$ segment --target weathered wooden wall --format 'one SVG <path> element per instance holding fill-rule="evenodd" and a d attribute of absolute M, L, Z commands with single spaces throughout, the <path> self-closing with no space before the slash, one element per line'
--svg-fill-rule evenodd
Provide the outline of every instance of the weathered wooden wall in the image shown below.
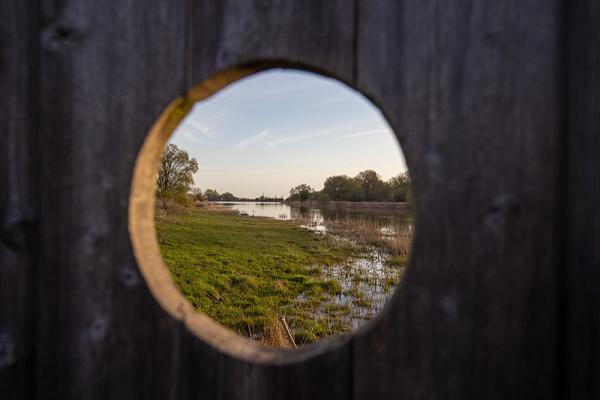
<path fill-rule="evenodd" d="M 357 87 L 377 99 L 403 143 L 414 184 L 417 228 L 410 269 L 400 290 L 379 324 L 354 341 L 356 398 L 384 398 L 394 392 L 405 398 L 449 398 L 462 399 L 555 398 L 559 369 L 557 362 L 558 271 L 560 254 L 557 226 L 560 218 L 557 179 L 561 114 L 560 81 L 561 29 L 557 1 L 531 0 L 517 2 L 471 1 L 367 2 L 360 7 Z"/>
<path fill-rule="evenodd" d="M 0 120 L 4 137 L 0 151 L 0 394 L 2 399 L 192 399 L 464 399 L 597 398 L 600 394 L 600 101 L 600 7 L 595 0 L 448 1 L 444 0 L 352 0 L 310 1 L 247 0 L 3 1 L 0 7 L 0 87 L 4 100 Z M 384 313 L 364 330 L 298 362 L 253 363 L 225 355 L 200 340 L 159 306 L 142 278 L 132 252 L 127 226 L 129 191 L 136 156 L 153 121 L 173 99 L 220 70 L 242 64 L 299 66 L 334 76 L 361 90 L 382 109 L 402 144 L 411 171 L 417 208 L 417 229 L 409 272 Z"/>
<path fill-rule="evenodd" d="M 33 398 L 35 377 L 35 349 L 37 293 L 36 274 L 38 267 L 39 198 L 38 185 L 39 158 L 38 145 L 38 79 L 39 75 L 38 42 L 38 10 L 34 2 L 17 2 L 9 5 L 4 2 L 0 7 L 0 88 L 3 98 L 0 116 L 1 135 L 0 150 L 0 389 L 1 397 L 11 399 Z"/>
<path fill-rule="evenodd" d="M 564 367 L 563 383 L 566 397 L 575 399 L 600 398 L 600 3 L 596 1 L 579 1 L 568 2 L 565 18 L 568 30 L 565 34 L 565 70 L 563 95 L 566 100 L 565 131 L 562 141 L 562 155 L 561 182 L 565 187 L 565 219 L 562 226 L 563 240 L 566 246 L 561 275 L 564 285 L 561 333 L 562 362 Z"/>

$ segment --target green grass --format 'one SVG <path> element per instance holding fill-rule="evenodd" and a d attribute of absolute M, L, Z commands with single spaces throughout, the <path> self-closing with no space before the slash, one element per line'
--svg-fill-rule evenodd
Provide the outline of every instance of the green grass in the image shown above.
<path fill-rule="evenodd" d="M 347 330 L 347 326 L 327 315 L 322 318 L 315 317 L 315 311 L 325 304 L 328 298 L 341 292 L 340 284 L 334 280 L 323 278 L 322 266 L 346 263 L 357 254 L 357 248 L 338 240 L 301 228 L 292 222 L 241 216 L 231 213 L 199 209 L 188 209 L 169 214 L 157 209 L 156 229 L 162 255 L 171 272 L 176 284 L 193 306 L 234 331 L 245 335 L 256 334 L 260 337 L 273 317 L 285 315 L 299 344 L 309 342 L 325 336 Z M 340 312 L 348 311 L 338 307 L 333 311 Z"/>

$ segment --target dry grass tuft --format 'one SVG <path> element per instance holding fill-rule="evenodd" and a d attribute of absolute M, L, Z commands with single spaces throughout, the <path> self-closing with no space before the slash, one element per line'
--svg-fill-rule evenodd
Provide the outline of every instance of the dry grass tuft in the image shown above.
<path fill-rule="evenodd" d="M 187 207 L 174 200 L 169 198 L 156 197 L 156 205 L 155 209 L 157 218 L 173 216 L 174 215 L 178 215 L 186 212 Z"/>
<path fill-rule="evenodd" d="M 407 229 L 387 235 L 382 232 L 384 227 L 373 221 L 348 217 L 344 217 L 335 220 L 328 224 L 328 229 L 333 233 L 347 237 L 359 245 L 370 246 L 376 247 L 383 250 L 392 256 L 402 256 L 406 257 L 410 251 L 412 240 L 412 230 Z"/>
<path fill-rule="evenodd" d="M 210 202 L 196 202 L 195 206 L 198 208 L 201 208 L 207 211 L 209 211 L 215 213 L 219 213 L 239 215 L 239 211 L 235 210 L 230 207 L 227 207 L 221 204 Z"/>
<path fill-rule="evenodd" d="M 396 234 L 387 241 L 387 249 L 389 253 L 393 256 L 399 256 L 408 257 L 410 250 L 413 238 L 412 231 L 403 231 Z"/>
<path fill-rule="evenodd" d="M 280 348 L 293 348 L 294 346 L 289 339 L 282 322 L 275 316 L 269 316 L 264 326 L 261 339 L 260 340 L 264 345 Z"/>

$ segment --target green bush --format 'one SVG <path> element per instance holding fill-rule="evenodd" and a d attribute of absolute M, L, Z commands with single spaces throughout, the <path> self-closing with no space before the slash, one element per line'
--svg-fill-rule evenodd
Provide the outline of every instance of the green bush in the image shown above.
<path fill-rule="evenodd" d="M 157 202 L 161 201 L 163 205 L 167 205 L 170 201 L 184 207 L 191 207 L 195 204 L 192 199 L 186 192 L 182 191 L 157 191 Z"/>

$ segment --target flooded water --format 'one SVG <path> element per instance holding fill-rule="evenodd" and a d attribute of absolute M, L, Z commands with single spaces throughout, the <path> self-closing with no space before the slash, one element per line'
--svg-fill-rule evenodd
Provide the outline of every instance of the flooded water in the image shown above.
<path fill-rule="evenodd" d="M 312 205 L 295 206 L 284 203 L 270 202 L 217 202 L 222 205 L 233 209 L 245 215 L 283 220 L 296 220 L 301 221 L 309 228 L 320 231 L 326 231 L 329 225 L 343 219 L 354 219 L 366 221 L 373 223 L 380 227 L 383 233 L 393 234 L 404 230 L 408 227 L 412 228 L 412 210 L 407 207 L 402 208 L 396 207 L 372 207 L 346 205 L 342 206 Z"/>
<path fill-rule="evenodd" d="M 271 218 L 281 220 L 294 220 L 307 229 L 330 235 L 340 240 L 350 240 L 365 249 L 359 257 L 354 258 L 347 264 L 322 267 L 324 276 L 339 282 L 342 290 L 338 295 L 333 295 L 312 312 L 315 318 L 327 318 L 332 305 L 347 311 L 337 314 L 336 318 L 342 320 L 348 330 L 355 329 L 373 317 L 385 305 L 404 273 L 406 265 L 390 265 L 387 261 L 390 257 L 399 255 L 390 253 L 390 246 L 381 246 L 389 241 L 399 241 L 407 253 L 412 239 L 413 224 L 412 209 L 406 206 L 400 207 L 396 204 L 381 204 L 371 207 L 361 204 L 354 206 L 348 203 L 341 206 L 332 203 L 327 204 L 295 206 L 283 203 L 267 202 L 219 202 L 219 204 L 237 211 L 243 215 Z M 301 295 L 296 301 L 303 302 Z M 379 244 L 368 244 L 379 240 Z"/>

